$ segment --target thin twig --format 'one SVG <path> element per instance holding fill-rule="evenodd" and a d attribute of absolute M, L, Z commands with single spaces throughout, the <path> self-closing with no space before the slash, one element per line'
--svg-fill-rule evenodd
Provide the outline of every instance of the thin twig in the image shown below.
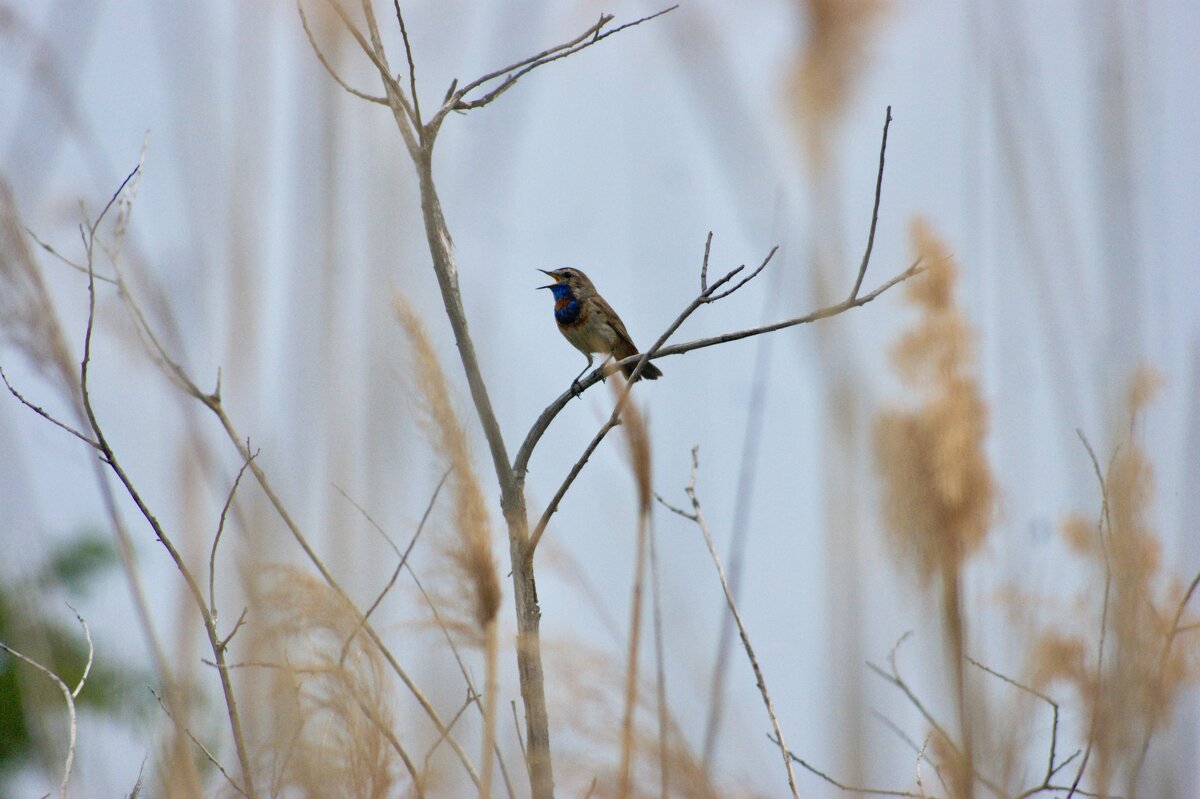
<path fill-rule="evenodd" d="M 387 594 L 395 584 L 400 573 L 407 563 L 408 558 L 423 530 L 431 514 L 439 494 L 451 472 L 452 467 L 446 470 L 435 487 L 415 531 L 403 553 L 396 551 L 400 558 L 388 582 L 363 615 L 343 644 L 338 664 L 344 664 L 350 645 Z M 364 515 L 382 534 L 382 530 L 362 507 L 337 486 L 335 488 Z M 385 532 L 384 537 L 391 543 Z"/>
<path fill-rule="evenodd" d="M 224 663 L 224 654 L 216 628 L 198 584 L 170 537 L 152 512 L 118 460 L 101 427 L 90 397 L 89 382 L 91 351 L 95 321 L 96 292 L 94 268 L 94 250 L 96 242 L 96 232 L 107 213 L 117 201 L 122 191 L 139 172 L 141 168 L 140 162 L 129 174 L 86 231 L 81 230 L 84 242 L 88 272 L 88 306 L 79 381 L 81 404 L 101 455 L 101 459 L 108 465 L 168 553 L 182 576 L 199 611 L 215 658 L 220 663 Z M 233 688 L 227 673 L 223 668 L 220 673 L 223 696 L 249 799 L 256 799 L 256 792 Z M 113 260 L 124 297 L 125 291 L 117 261 Z"/>
<path fill-rule="evenodd" d="M 77 693 L 78 689 L 74 693 L 54 671 L 4 643 L 0 641 L 0 649 L 28 664 L 44 674 L 57 684 L 62 692 L 67 706 L 69 726 L 68 735 L 68 746 L 64 764 L 63 775 L 60 783 L 59 798 L 66 799 L 76 748 L 77 720 L 74 699 Z"/>
<path fill-rule="evenodd" d="M 387 105 L 391 106 L 393 97 L 407 119 L 412 120 L 414 116 L 411 104 L 403 90 L 393 76 L 381 56 L 382 46 L 378 51 L 365 38 L 338 0 L 325 0 L 333 9 L 351 35 L 379 72 L 388 93 Z M 416 146 L 411 129 L 402 128 L 406 133 L 406 143 L 410 148 L 410 153 L 415 152 Z M 373 21 L 373 14 L 368 13 L 368 22 Z M 367 11 L 371 12 L 368 5 Z"/>
<path fill-rule="evenodd" d="M 403 42 L 409 70 L 410 86 L 410 91 L 415 121 L 419 137 L 424 137 L 424 130 L 417 91 L 414 60 L 407 30 L 398 0 L 393 0 L 394 7 Z"/>
<path fill-rule="evenodd" d="M 179 363 L 172 358 L 145 316 L 125 282 L 123 274 L 118 268 L 117 274 L 120 285 L 120 295 L 137 326 L 146 339 L 162 366 L 184 392 L 198 400 L 215 415 L 225 431 L 226 435 L 250 470 L 264 494 L 303 552 L 325 582 L 349 607 L 358 608 L 326 565 L 285 505 L 264 470 L 260 467 L 242 436 L 225 410 L 218 390 L 211 393 L 202 391 Z M 432 704 L 408 674 L 371 624 L 366 621 L 363 628 L 388 665 L 418 702 L 439 733 L 444 730 L 444 723 Z M 448 740 L 473 782 L 478 782 L 478 776 L 469 757 L 457 739 L 452 736 Z"/>
<path fill-rule="evenodd" d="M 431 759 L 441 744 L 447 737 L 462 715 L 476 700 L 476 696 L 474 690 L 468 689 L 466 698 L 464 702 L 450 719 L 446 726 L 445 731 L 441 733 L 429 747 L 423 759 L 423 765 L 420 773 L 424 774 L 428 772 Z M 481 794 L 483 790 L 481 783 Z"/>
<path fill-rule="evenodd" d="M 100 448 L 96 441 L 58 419 L 39 406 L 35 405 L 25 398 L 9 381 L 2 367 L 0 367 L 0 377 L 11 394 L 24 405 L 38 415 L 84 442 L 98 451 Z"/>
<path fill-rule="evenodd" d="M 805 315 L 770 324 L 659 348 L 654 354 L 655 359 L 688 352 L 826 319 L 869 303 L 896 285 L 920 274 L 927 269 L 917 260 L 906 269 L 871 292 L 816 310 Z M 521 478 L 526 473 L 532 452 L 555 417 L 577 396 L 600 381 L 602 376 L 594 371 L 579 381 L 576 387 L 565 391 L 543 411 L 527 434 L 513 463 L 513 469 Z M 648 355 L 649 351 L 615 362 L 614 368 L 633 366 Z"/>
<path fill-rule="evenodd" d="M 936 719 L 899 673 L 896 658 L 899 647 L 913 634 L 909 630 L 897 640 L 889 654 L 890 674 L 875 664 L 867 661 L 867 667 L 877 675 L 902 691 L 913 706 L 925 719 L 930 726 L 958 756 L 962 758 L 962 751 L 945 729 Z M 985 776 L 976 769 L 972 769 L 973 776 L 995 794 L 1003 799 L 1009 795 L 993 780 Z"/>
<path fill-rule="evenodd" d="M 912 799 L 937 799 L 937 797 L 930 797 L 926 794 L 895 790 L 858 787 L 844 783 L 832 777 L 808 763 L 803 759 L 788 750 L 786 754 L 790 761 L 794 761 L 806 770 L 837 788 L 847 792 L 868 795 L 903 797 L 908 797 Z M 768 736 L 768 740 L 779 746 L 781 742 L 776 738 Z"/>
<path fill-rule="evenodd" d="M 313 33 L 310 28 L 303 6 L 302 0 L 297 0 L 297 7 L 305 33 L 312 48 L 320 63 L 340 87 L 350 94 L 373 104 L 388 105 L 387 98 L 372 95 L 354 88 L 343 79 L 328 60 L 317 42 Z"/>
<path fill-rule="evenodd" d="M 206 745 L 197 739 L 190 729 L 180 723 L 169 710 L 163 699 L 152 687 L 150 691 L 167 717 L 199 748 L 206 758 L 224 777 L 231 787 L 243 796 L 249 796 L 241 786 L 227 771 L 221 763 Z"/>
<path fill-rule="evenodd" d="M 793 759 L 799 761 L 787 748 L 778 718 L 768 692 L 763 675 L 729 584 L 721 561 L 703 513 L 696 489 L 696 480 L 698 469 L 698 446 L 693 446 L 691 453 L 692 463 L 689 483 L 684 489 L 693 509 L 690 517 L 699 527 L 715 567 L 729 609 L 736 624 L 742 644 L 755 676 L 757 685 L 773 729 L 776 743 L 780 750 L 785 766 L 789 788 L 794 799 L 799 799 L 799 793 L 791 763 Z M 671 510 L 680 513 L 678 509 L 663 502 Z"/>
<path fill-rule="evenodd" d="M 511 700 L 510 702 L 516 735 L 524 764 L 525 763 L 527 775 L 529 774 L 529 764 L 524 742 L 524 738 L 521 731 L 519 718 L 516 710 L 515 700 Z"/>
<path fill-rule="evenodd" d="M 1112 578 L 1111 566 L 1105 529 L 1111 534 L 1111 524 L 1107 485 L 1093 447 L 1081 429 L 1077 428 L 1076 432 L 1088 455 L 1101 491 L 1101 511 L 1098 523 L 1098 533 L 1105 566 L 1105 583 L 1100 624 L 1100 633 L 1097 649 L 1096 676 L 1096 697 L 1103 696 L 1104 661 Z M 1088 737 L 1077 772 L 1068 792 L 1066 799 L 1070 799 L 1076 793 L 1087 795 L 1078 788 L 1089 762 L 1095 741 L 1095 735 L 1099 714 L 1099 700 L 1093 704 L 1093 708 L 1088 730 Z"/>
<path fill-rule="evenodd" d="M 871 714 L 908 746 L 918 757 L 924 751 L 929 740 L 928 736 L 923 744 L 918 744 L 894 722 L 886 716 L 876 710 L 872 709 Z M 933 766 L 938 779 L 947 795 L 954 795 L 948 787 L 940 764 L 934 760 L 927 758 L 925 759 Z"/>
<path fill-rule="evenodd" d="M 882 134 L 879 161 L 871 222 L 866 247 L 855 282 L 849 296 L 850 301 L 856 299 L 868 267 L 873 249 L 878 219 L 885 162 L 885 157 L 889 127 L 892 120 L 890 104 L 887 108 Z"/>
<path fill-rule="evenodd" d="M 223 533 L 229 509 L 232 505 L 235 494 L 242 478 L 250 462 L 246 461 L 239 469 L 227 497 L 220 514 L 218 528 L 210 551 L 209 568 L 209 609 L 215 624 L 218 620 L 218 613 L 215 601 L 215 563 L 219 542 Z M 251 460 L 259 454 L 257 450 Z"/>
<path fill-rule="evenodd" d="M 475 703 L 482 717 L 487 715 L 479 698 L 479 693 L 475 688 L 469 672 L 447 624 L 443 619 L 433 599 L 425 588 L 411 564 L 407 563 L 403 566 L 409 574 L 422 597 L 428 606 L 438 627 L 442 632 L 467 688 L 471 695 L 475 697 Z M 493 743 L 493 748 L 508 795 L 512 799 L 515 795 L 504 759 L 497 743 Z"/>
<path fill-rule="evenodd" d="M 1056 764 L 1056 758 L 1059 722 L 1060 707 L 1057 702 L 1044 693 L 1003 674 L 980 662 L 968 656 L 967 661 L 983 671 L 1018 689 L 1023 691 L 1049 704 L 1053 714 L 1049 758 L 1046 773 L 1042 784 L 1023 793 L 1017 798 L 1030 796 L 1041 790 L 1048 789 L 1052 779 L 1064 764 Z"/>
<path fill-rule="evenodd" d="M 608 419 L 596 433 L 563 481 L 532 531 L 525 557 L 530 561 L 552 515 L 556 512 L 559 503 L 599 444 L 611 429 L 620 423 L 620 416 L 629 398 L 632 387 L 651 358 L 662 349 L 666 341 L 699 307 L 712 301 L 718 290 L 744 270 L 744 266 L 739 266 L 705 289 L 685 308 L 651 346 L 644 352 L 621 361 L 633 366 L 628 380 L 622 390 Z M 557 401 L 544 412 L 526 438 L 514 461 L 513 470 L 517 475 L 523 475 L 527 467 L 528 458 L 541 435 L 565 402 L 559 407 Z M 773 247 L 756 270 L 747 278 L 738 283 L 733 290 L 739 288 L 763 270 L 777 252 L 778 247 Z M 593 384 L 601 377 L 595 372 L 579 384 L 581 388 Z M 708 248 L 706 243 L 705 264 L 707 264 Z M 719 296 L 728 296 L 728 291 Z M 573 396 L 570 391 L 565 396 Z"/>
<path fill-rule="evenodd" d="M 87 268 L 71 260 L 64 255 L 51 245 L 43 240 L 33 231 L 26 227 L 25 231 L 41 248 L 67 266 L 85 275 L 87 274 Z M 103 282 L 114 284 L 116 282 L 113 278 L 97 274 L 96 279 Z"/>
<path fill-rule="evenodd" d="M 452 94 L 450 99 L 438 113 L 438 117 L 444 117 L 449 110 L 464 111 L 482 107 L 492 102 L 514 85 L 518 80 L 536 68 L 579 52 L 614 34 L 656 18 L 676 9 L 679 5 L 675 5 L 604 32 L 599 32 L 615 17 L 604 13 L 597 22 L 572 40 L 485 75 L 467 84 Z M 464 99 L 468 93 L 486 83 L 507 74 L 506 79 L 497 87 L 478 99 L 469 101 Z"/>
<path fill-rule="evenodd" d="M 66 603 L 68 608 L 72 611 L 80 625 L 84 633 L 88 649 L 88 653 L 85 666 L 75 687 L 71 692 L 72 698 L 77 698 L 86 683 L 94 662 L 94 647 L 89 627 L 81 615 L 70 603 Z"/>

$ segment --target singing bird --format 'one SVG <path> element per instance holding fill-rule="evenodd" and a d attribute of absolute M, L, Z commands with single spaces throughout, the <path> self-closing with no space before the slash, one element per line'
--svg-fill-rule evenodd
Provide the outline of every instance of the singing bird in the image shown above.
<path fill-rule="evenodd" d="M 579 269 L 563 268 L 552 271 L 538 270 L 554 279 L 554 283 L 538 288 L 551 289 L 554 299 L 554 315 L 558 328 L 566 340 L 586 356 L 588 363 L 572 383 L 573 388 L 593 364 L 593 353 L 603 354 L 621 360 L 639 353 L 619 316 L 597 291 L 591 280 Z M 638 377 L 652 380 L 659 378 L 663 374 L 653 363 L 647 362 Z M 636 362 L 623 366 L 623 373 L 627 379 L 632 375 Z"/>

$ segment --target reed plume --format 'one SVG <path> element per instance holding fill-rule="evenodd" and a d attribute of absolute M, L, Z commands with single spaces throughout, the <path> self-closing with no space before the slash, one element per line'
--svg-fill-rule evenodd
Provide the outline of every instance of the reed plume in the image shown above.
<path fill-rule="evenodd" d="M 994 480 L 983 449 L 987 422 L 986 406 L 973 373 L 973 334 L 958 309 L 953 294 L 958 271 L 947 249 L 923 223 L 915 222 L 911 231 L 917 253 L 928 272 L 906 286 L 906 296 L 920 311 L 920 321 L 894 348 L 892 360 L 900 377 L 921 399 L 912 409 L 887 411 L 880 416 L 875 431 L 876 460 L 885 482 L 884 517 L 899 552 L 913 559 L 919 579 L 927 588 L 936 583 L 942 603 L 942 627 L 955 688 L 961 739 L 960 746 L 941 741 L 957 755 L 947 759 L 956 796 L 973 796 L 974 760 L 972 728 L 982 710 L 968 696 L 964 670 L 967 631 L 962 604 L 962 571 L 967 558 L 981 547 L 991 523 L 995 498 Z"/>

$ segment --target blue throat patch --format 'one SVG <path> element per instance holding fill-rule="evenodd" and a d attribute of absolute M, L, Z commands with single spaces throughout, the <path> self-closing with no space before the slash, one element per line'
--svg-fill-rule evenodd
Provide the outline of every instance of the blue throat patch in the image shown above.
<path fill-rule="evenodd" d="M 568 325 L 577 321 L 581 313 L 582 305 L 575 297 L 570 287 L 562 282 L 550 287 L 555 299 L 554 317 L 559 324 Z"/>

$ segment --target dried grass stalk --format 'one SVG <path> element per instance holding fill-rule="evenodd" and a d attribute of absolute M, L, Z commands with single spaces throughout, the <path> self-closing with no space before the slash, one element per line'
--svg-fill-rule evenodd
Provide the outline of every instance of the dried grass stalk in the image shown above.
<path fill-rule="evenodd" d="M 968 696 L 964 670 L 967 634 L 962 601 L 962 571 L 967 558 L 982 546 L 992 520 L 995 497 L 994 481 L 984 451 L 988 411 L 973 373 L 973 335 L 953 300 L 957 270 L 948 250 L 923 223 L 915 222 L 911 233 L 919 259 L 929 267 L 926 274 L 906 286 L 906 296 L 921 312 L 919 323 L 896 345 L 892 360 L 902 380 L 921 397 L 916 408 L 883 412 L 877 423 L 875 434 L 876 458 L 886 486 L 884 514 L 887 526 L 900 552 L 914 559 L 918 575 L 927 588 L 935 580 L 941 596 L 943 633 L 954 684 L 961 739 L 960 756 L 947 761 L 955 795 L 970 798 L 974 793 L 974 726 L 981 723 L 982 707 Z"/>
<path fill-rule="evenodd" d="M 497 710 L 498 639 L 497 614 L 502 597 L 497 564 L 491 547 L 491 524 L 482 489 L 474 467 L 467 438 L 454 409 L 446 379 L 425 329 L 414 309 L 398 294 L 392 303 L 412 349 L 412 369 L 421 397 L 420 410 L 436 451 L 446 457 L 451 467 L 450 484 L 454 497 L 454 528 L 457 535 L 445 550 L 456 576 L 447 606 L 452 621 L 457 604 L 471 622 L 457 626 L 484 652 L 486 673 L 484 695 L 484 727 L 480 797 L 490 796 Z M 453 601 L 454 596 L 470 598 L 466 608 Z"/>
<path fill-rule="evenodd" d="M 250 585 L 258 617 L 263 621 L 256 644 L 260 659 L 254 663 L 270 671 L 270 733 L 261 757 L 263 772 L 272 776 L 270 794 L 318 797 L 343 796 L 358 799 L 381 799 L 397 794 L 396 754 L 408 760 L 391 737 L 392 722 L 387 678 L 378 650 L 365 636 L 354 637 L 345 660 L 340 657 L 344 645 L 358 627 L 358 612 L 324 583 L 303 570 L 282 566 L 269 568 L 256 575 Z"/>

